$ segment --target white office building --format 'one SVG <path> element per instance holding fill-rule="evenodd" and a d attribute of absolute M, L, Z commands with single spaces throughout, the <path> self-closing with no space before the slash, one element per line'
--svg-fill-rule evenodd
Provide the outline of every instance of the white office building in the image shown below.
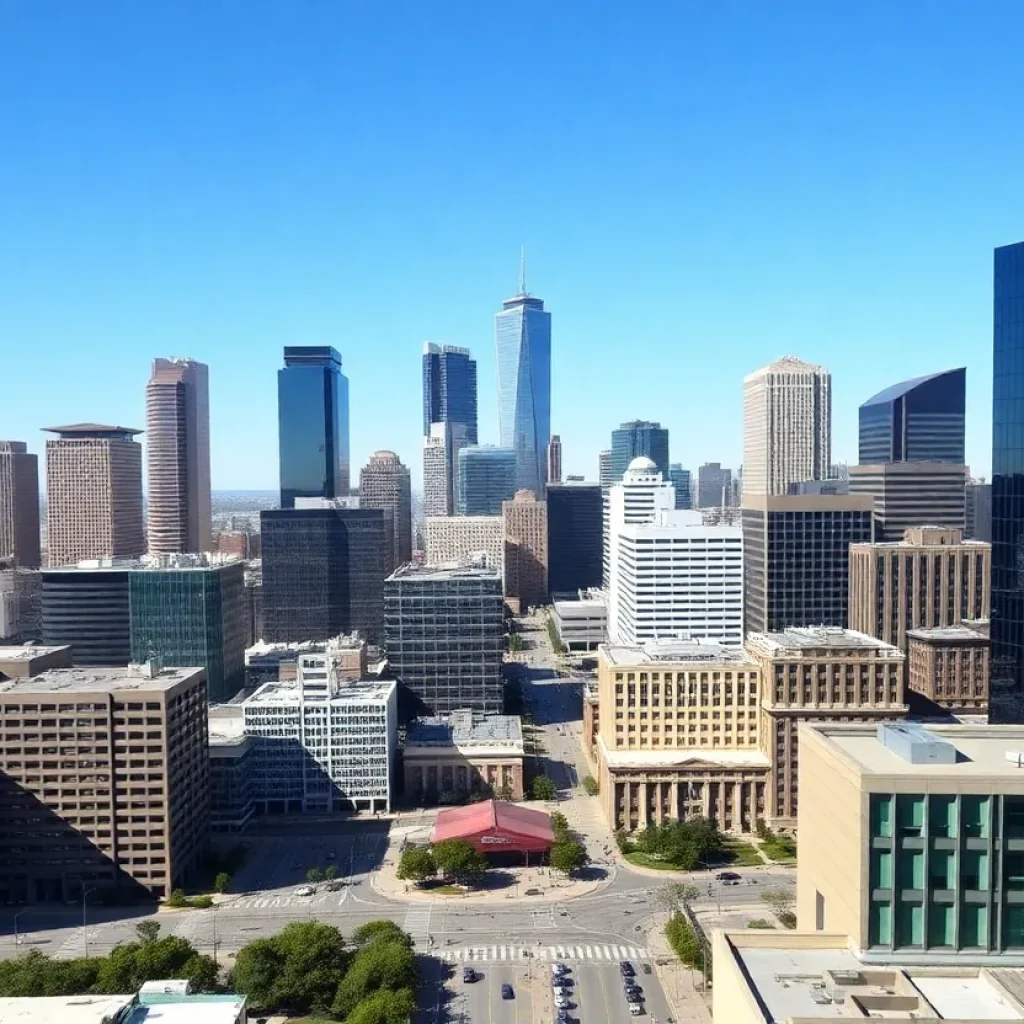
<path fill-rule="evenodd" d="M 610 488 L 604 499 L 603 566 L 603 585 L 606 590 L 611 588 L 611 567 L 615 553 L 618 527 L 626 524 L 651 522 L 659 511 L 675 509 L 675 490 L 673 485 L 664 479 L 650 458 L 640 456 L 631 461 L 622 479 Z"/>
<path fill-rule="evenodd" d="M 620 524 L 612 534 L 611 585 L 609 589 L 608 629 L 611 640 L 629 646 L 651 640 L 682 639 L 712 640 L 727 645 L 740 645 L 743 638 L 743 542 L 741 526 L 706 525 L 700 513 L 687 510 L 658 510 L 652 522 Z"/>
<path fill-rule="evenodd" d="M 253 781 L 255 808 L 262 813 L 327 813 L 348 810 L 387 811 L 391 809 L 397 739 L 397 682 L 389 680 L 347 682 L 328 652 L 301 653 L 295 682 L 267 682 L 243 703 L 245 733 L 253 738 Z"/>

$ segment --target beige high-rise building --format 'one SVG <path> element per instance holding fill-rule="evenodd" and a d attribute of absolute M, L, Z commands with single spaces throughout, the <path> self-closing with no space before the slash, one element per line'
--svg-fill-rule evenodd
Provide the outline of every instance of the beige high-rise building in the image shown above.
<path fill-rule="evenodd" d="M 0 558 L 12 557 L 16 566 L 22 568 L 38 568 L 40 564 L 40 518 L 38 464 L 37 455 L 28 453 L 25 442 L 0 440 Z"/>
<path fill-rule="evenodd" d="M 904 541 L 893 543 L 854 544 L 850 546 L 850 576 L 849 619 L 851 627 L 877 637 L 906 651 L 906 632 L 911 629 L 953 626 L 966 619 L 988 618 L 990 613 L 991 568 L 991 546 L 983 541 L 963 540 L 962 530 L 935 526 L 920 526 L 906 530 Z"/>
<path fill-rule="evenodd" d="M 0 790 L 0 897 L 5 903 L 82 901 L 85 886 L 107 891 L 124 903 L 144 890 L 160 899 L 171 894 L 202 855 L 209 830 L 209 773 L 207 749 L 207 699 L 205 671 L 197 668 L 162 669 L 140 665 L 123 668 L 53 668 L 0 680 L 0 770 L 6 783 Z M 49 738 L 39 748 L 39 728 Z"/>
<path fill-rule="evenodd" d="M 547 545 L 547 503 L 537 500 L 533 491 L 519 490 L 513 500 L 503 502 L 505 579 L 506 596 L 522 610 L 543 604 L 547 597 L 548 550 Z"/>
<path fill-rule="evenodd" d="M 211 551 L 212 541 L 208 370 L 205 364 L 189 359 L 156 358 L 153 363 L 152 374 L 146 390 L 148 497 L 148 547 L 152 554 L 197 553 Z"/>
<path fill-rule="evenodd" d="M 59 436 L 46 442 L 47 502 L 47 562 L 52 567 L 73 564 L 82 560 L 116 557 L 134 557 L 145 553 L 142 490 L 142 445 L 133 438 L 142 431 L 126 427 L 84 423 L 44 429 Z"/>
<path fill-rule="evenodd" d="M 831 459 L 831 376 L 827 369 L 790 357 L 785 357 L 744 377 L 744 434 L 743 489 L 744 497 L 758 495 L 786 495 L 790 484 L 827 478 Z"/>
<path fill-rule="evenodd" d="M 839 628 L 812 628 L 800 627 L 773 633 L 753 633 L 747 635 L 746 650 L 759 663 L 762 678 L 760 745 L 772 762 L 772 777 L 766 817 L 777 826 L 796 827 L 798 801 L 798 727 L 801 722 L 826 723 L 880 721 L 903 718 L 907 714 L 903 687 L 904 654 L 893 646 L 862 633 Z"/>
<path fill-rule="evenodd" d="M 410 471 L 393 451 L 382 450 L 374 453 L 360 473 L 360 507 L 364 509 L 380 509 L 385 511 L 391 526 L 388 573 L 412 560 L 412 527 Z"/>
<path fill-rule="evenodd" d="M 598 726 L 594 751 L 598 766 L 601 806 L 611 829 L 637 830 L 668 820 L 704 816 L 725 830 L 752 831 L 766 812 L 770 762 L 759 746 L 759 706 L 760 672 L 756 661 L 741 648 L 709 643 L 665 640 L 636 645 L 601 645 L 598 654 L 598 710 L 587 717 Z"/>
<path fill-rule="evenodd" d="M 481 554 L 485 556 L 487 568 L 497 570 L 504 580 L 504 520 L 502 516 L 447 516 L 443 517 L 428 517 L 425 521 L 425 565 L 436 566 L 462 563 Z"/>
<path fill-rule="evenodd" d="M 425 517 L 450 516 L 453 511 L 451 499 L 451 476 L 449 466 L 447 432 L 445 423 L 435 423 L 430 425 L 430 434 L 423 439 L 423 468 L 424 500 L 423 511 Z"/>

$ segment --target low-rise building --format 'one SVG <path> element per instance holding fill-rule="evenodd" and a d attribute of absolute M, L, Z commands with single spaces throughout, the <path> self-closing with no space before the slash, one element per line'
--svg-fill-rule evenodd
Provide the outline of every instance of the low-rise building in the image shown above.
<path fill-rule="evenodd" d="M 907 630 L 908 660 L 908 689 L 941 708 L 955 712 L 985 712 L 988 707 L 990 675 L 990 643 L 987 635 L 965 625 Z"/>
<path fill-rule="evenodd" d="M 666 820 L 705 816 L 723 829 L 752 832 L 758 819 L 765 816 L 769 760 L 759 748 L 759 703 L 760 673 L 757 662 L 741 648 L 693 641 L 650 641 L 640 645 L 603 645 L 598 651 L 598 695 L 600 710 L 596 747 L 602 808 L 611 829 L 637 830 Z"/>
<path fill-rule="evenodd" d="M 762 683 L 761 712 L 761 747 L 772 760 L 772 779 L 766 817 L 776 826 L 795 828 L 798 803 L 798 725 L 802 722 L 860 722 L 898 719 L 907 716 L 903 682 L 904 655 L 892 645 L 859 632 L 835 627 L 801 627 L 770 633 L 752 633 L 747 636 L 746 649 L 760 663 Z"/>
<path fill-rule="evenodd" d="M 256 805 L 253 781 L 254 763 L 254 739 L 245 734 L 243 710 L 240 704 L 211 706 L 209 716 L 210 799 L 210 825 L 214 832 L 235 834 L 245 832 L 255 813 Z"/>
<path fill-rule="evenodd" d="M 800 862 L 797 880 L 797 915 L 800 930 L 845 934 L 866 963 L 895 963 L 1024 966 L 1024 727 L 999 725 L 930 725 L 896 723 L 880 725 L 805 725 L 800 728 Z"/>
<path fill-rule="evenodd" d="M 82 900 L 84 891 L 99 889 L 122 901 L 146 893 L 162 899 L 181 886 L 204 852 L 209 828 L 209 776 L 206 677 L 202 668 L 161 668 L 153 662 L 121 668 L 56 668 L 0 681 L 0 899 L 0 903 Z"/>
<path fill-rule="evenodd" d="M 459 711 L 446 716 L 419 720 L 409 728 L 403 752 L 406 797 L 418 803 L 445 803 L 464 799 L 474 792 L 489 791 L 505 800 L 520 800 L 524 797 L 523 778 L 524 746 L 520 717 Z"/>
<path fill-rule="evenodd" d="M 594 651 L 607 640 L 608 616 L 606 596 L 601 590 L 580 591 L 577 599 L 554 599 L 552 606 L 552 616 L 562 644 L 570 651 Z"/>
<path fill-rule="evenodd" d="M 368 672 L 367 649 L 365 641 L 356 634 L 343 634 L 325 641 L 280 642 L 272 643 L 261 641 L 248 648 L 245 653 L 247 688 L 255 688 L 266 682 L 286 682 L 296 679 L 300 655 L 308 654 L 331 654 L 339 680 L 355 681 L 364 678 Z"/>
<path fill-rule="evenodd" d="M 31 677 L 51 668 L 66 668 L 72 665 L 71 647 L 66 645 L 60 646 L 20 645 L 0 647 L 0 678 Z"/>

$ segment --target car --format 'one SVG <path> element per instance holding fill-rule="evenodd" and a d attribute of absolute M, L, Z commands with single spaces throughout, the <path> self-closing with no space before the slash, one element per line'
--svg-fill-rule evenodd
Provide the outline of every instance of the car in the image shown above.
<path fill-rule="evenodd" d="M 471 967 L 464 967 L 463 971 L 462 980 L 466 983 L 471 983 L 477 981 L 477 972 Z"/>
<path fill-rule="evenodd" d="M 529 896 L 533 896 L 542 895 L 542 889 L 530 887 L 524 891 L 524 895 Z"/>
<path fill-rule="evenodd" d="M 554 1004 L 557 1009 L 566 1009 L 570 1008 L 571 1004 L 565 996 L 558 996 L 556 995 L 554 999 Z"/>
<path fill-rule="evenodd" d="M 732 871 L 723 871 L 715 874 L 715 880 L 729 884 L 738 884 L 741 880 L 741 875 Z"/>
<path fill-rule="evenodd" d="M 642 989 L 637 986 L 627 985 L 624 989 L 627 1001 L 640 1001 L 642 998 Z"/>
<path fill-rule="evenodd" d="M 553 994 L 556 999 L 566 998 L 567 999 L 571 994 L 569 990 L 561 986 L 555 986 L 553 989 Z"/>
<path fill-rule="evenodd" d="M 571 1019 L 568 1011 L 563 1009 L 557 1012 L 556 1017 L 558 1024 L 570 1024 Z"/>
<path fill-rule="evenodd" d="M 514 993 L 512 985 L 506 983 L 501 986 L 501 993 L 502 999 L 508 1000 L 514 998 Z"/>
<path fill-rule="evenodd" d="M 330 892 L 338 891 L 346 886 L 346 881 L 342 880 L 333 880 L 328 882 L 326 887 Z"/>
<path fill-rule="evenodd" d="M 305 897 L 315 894 L 315 888 L 310 885 L 303 885 L 296 889 L 294 893 L 295 896 Z"/>
<path fill-rule="evenodd" d="M 643 973 L 646 975 L 651 975 L 652 971 L 651 965 L 646 963 L 642 965 Z"/>
<path fill-rule="evenodd" d="M 625 976 L 629 976 L 631 977 L 635 975 L 635 971 L 632 965 L 629 961 L 621 961 L 619 965 L 621 974 Z"/>
<path fill-rule="evenodd" d="M 644 1008 L 642 1003 L 631 1003 L 629 1006 L 629 1011 L 631 1015 L 636 1016 L 642 1015 L 644 1012 Z"/>
<path fill-rule="evenodd" d="M 569 967 L 563 963 L 559 962 L 555 962 L 550 965 L 553 973 L 567 974 L 571 972 Z"/>

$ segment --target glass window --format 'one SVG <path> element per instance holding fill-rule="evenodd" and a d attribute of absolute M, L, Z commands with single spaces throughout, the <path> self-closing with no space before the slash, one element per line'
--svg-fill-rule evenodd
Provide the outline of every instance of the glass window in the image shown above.
<path fill-rule="evenodd" d="M 892 796 L 873 794 L 871 798 L 871 828 L 872 836 L 881 837 L 892 837 Z"/>
<path fill-rule="evenodd" d="M 900 795 L 896 796 L 899 833 L 902 837 L 922 836 L 924 821 L 924 797 L 917 795 Z"/>
<path fill-rule="evenodd" d="M 879 946 L 892 947 L 892 919 L 891 904 L 887 903 L 872 903 L 869 912 L 869 940 L 871 947 Z"/>
<path fill-rule="evenodd" d="M 961 904 L 960 915 L 960 948 L 988 948 L 987 927 L 987 906 L 982 904 L 966 904 Z"/>
<path fill-rule="evenodd" d="M 930 852 L 929 863 L 929 888 L 946 890 L 955 888 L 955 883 L 953 873 L 954 857 L 952 851 L 944 851 L 934 850 Z"/>
<path fill-rule="evenodd" d="M 1010 839 L 1024 838 L 1024 797 L 1018 796 L 1005 796 L 1003 800 L 1004 804 L 1004 837 Z"/>
<path fill-rule="evenodd" d="M 920 890 L 924 888 L 924 851 L 910 851 L 904 850 L 898 855 L 898 871 L 899 887 L 904 890 Z"/>
<path fill-rule="evenodd" d="M 872 888 L 887 889 L 892 888 L 892 855 L 890 851 L 874 850 L 872 854 Z"/>
<path fill-rule="evenodd" d="M 1004 949 L 1011 948 L 1024 948 L 1024 905 L 1018 904 L 1009 904 L 1004 908 L 1002 917 L 1003 929 L 1002 945 Z"/>
<path fill-rule="evenodd" d="M 1016 891 L 1024 891 L 1024 852 L 1008 851 L 1003 855 L 1003 872 L 1004 888 Z"/>
<path fill-rule="evenodd" d="M 964 890 L 987 891 L 989 887 L 988 854 L 984 851 L 965 850 L 962 854 L 961 861 L 961 885 Z"/>
<path fill-rule="evenodd" d="M 952 947 L 954 943 L 954 907 L 950 905 L 931 902 L 928 908 L 928 947 Z"/>
<path fill-rule="evenodd" d="M 935 795 L 930 798 L 929 819 L 929 832 L 934 837 L 943 837 L 954 838 L 956 834 L 956 797 L 949 795 Z"/>
<path fill-rule="evenodd" d="M 973 838 L 988 838 L 989 832 L 989 808 L 990 798 L 979 796 L 964 796 L 961 801 L 962 805 L 963 830 L 965 836 Z"/>
<path fill-rule="evenodd" d="M 897 904 L 897 932 L 895 944 L 899 947 L 915 946 L 919 947 L 923 946 L 923 907 L 921 903 L 901 902 Z"/>

